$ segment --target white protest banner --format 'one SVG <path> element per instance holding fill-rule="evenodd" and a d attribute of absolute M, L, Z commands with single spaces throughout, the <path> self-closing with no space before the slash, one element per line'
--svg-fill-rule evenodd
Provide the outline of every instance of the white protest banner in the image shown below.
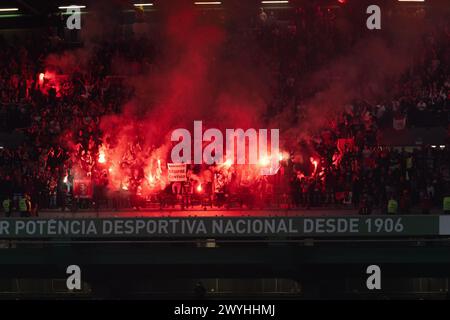
<path fill-rule="evenodd" d="M 171 182 L 178 182 L 185 181 L 187 180 L 186 173 L 186 164 L 178 164 L 168 163 L 168 180 Z"/>

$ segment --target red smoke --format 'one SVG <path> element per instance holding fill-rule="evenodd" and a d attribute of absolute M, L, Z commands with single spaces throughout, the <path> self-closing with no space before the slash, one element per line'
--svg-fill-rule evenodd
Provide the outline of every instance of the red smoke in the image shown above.
<path fill-rule="evenodd" d="M 159 52 L 157 59 L 149 70 L 129 77 L 126 84 L 134 89 L 134 96 L 123 108 L 122 114 L 105 116 L 101 120 L 102 144 L 93 157 L 97 170 L 107 170 L 111 189 L 129 189 L 135 184 L 138 192 L 143 193 L 162 189 L 167 183 L 166 169 L 171 147 L 170 134 L 176 128 L 192 129 L 193 120 L 202 120 L 206 126 L 220 129 L 231 128 L 281 128 L 281 140 L 286 140 L 292 149 L 297 148 L 300 138 L 309 138 L 316 132 L 329 124 L 330 119 L 342 112 L 345 106 L 354 98 L 366 97 L 370 98 L 384 94 L 392 81 L 396 79 L 411 63 L 405 58 L 410 51 L 405 48 L 392 47 L 382 40 L 375 38 L 360 41 L 351 51 L 331 59 L 323 68 L 302 76 L 296 85 L 296 91 L 303 92 L 307 86 L 312 93 L 305 100 L 307 121 L 297 121 L 290 110 L 285 109 L 265 123 L 262 119 L 272 95 L 271 88 L 273 77 L 265 63 L 263 50 L 244 39 L 245 35 L 230 35 L 218 24 L 204 22 L 199 12 L 188 6 L 180 9 L 168 9 L 163 31 L 156 42 Z M 48 57 L 47 64 L 55 66 L 65 74 L 88 69 L 88 57 L 92 55 L 96 45 L 90 40 L 100 35 L 111 35 L 112 22 L 103 20 L 87 19 L 88 27 L 83 28 L 83 38 L 86 42 L 85 49 Z M 133 69 L 132 64 L 123 57 L 114 56 L 113 70 Z M 236 40 L 242 47 L 237 48 L 238 54 L 228 56 L 223 51 L 224 47 Z M 308 164 L 310 149 L 304 155 L 294 155 L 297 160 Z M 314 160 L 315 174 L 319 162 Z M 79 168 L 78 173 L 91 169 Z"/>

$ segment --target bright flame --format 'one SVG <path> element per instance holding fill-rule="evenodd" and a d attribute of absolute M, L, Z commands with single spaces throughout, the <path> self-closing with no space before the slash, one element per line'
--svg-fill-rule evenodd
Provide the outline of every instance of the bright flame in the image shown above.
<path fill-rule="evenodd" d="M 278 160 L 281 161 L 288 160 L 290 156 L 289 153 L 285 152 L 280 152 L 278 155 Z"/>
<path fill-rule="evenodd" d="M 67 184 L 68 180 L 68 176 L 66 175 L 63 180 L 63 182 Z"/>
<path fill-rule="evenodd" d="M 44 81 L 45 77 L 45 74 L 44 73 L 40 73 L 39 76 L 39 83 L 42 85 Z"/>
<path fill-rule="evenodd" d="M 103 150 L 100 150 L 99 153 L 98 162 L 100 163 L 104 163 L 106 162 L 106 158 L 105 154 Z"/>
<path fill-rule="evenodd" d="M 199 184 L 196 189 L 197 189 L 198 192 L 201 192 L 202 191 L 202 187 L 201 184 Z"/>
<path fill-rule="evenodd" d="M 265 156 L 261 157 L 259 160 L 259 164 L 262 166 L 268 166 L 270 164 L 270 160 L 269 157 Z"/>
<path fill-rule="evenodd" d="M 312 157 L 310 157 L 310 161 L 314 166 L 314 170 L 313 175 L 315 175 L 317 171 L 318 163 L 319 162 Z"/>
<path fill-rule="evenodd" d="M 224 163 L 224 166 L 229 167 L 231 167 L 232 163 L 232 160 L 231 159 L 227 159 Z"/>

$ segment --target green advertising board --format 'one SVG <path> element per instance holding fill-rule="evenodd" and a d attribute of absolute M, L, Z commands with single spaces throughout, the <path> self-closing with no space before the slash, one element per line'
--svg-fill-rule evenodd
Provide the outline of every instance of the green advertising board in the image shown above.
<path fill-rule="evenodd" d="M 450 235 L 450 217 L 444 216 L 324 216 L 307 217 L 203 217 L 181 218 L 76 218 L 54 219 L 20 219 L 12 218 L 0 219 L 0 238 L 6 239 L 11 238 L 155 238 L 208 238 L 285 237 L 301 238 L 344 237 L 386 237 Z"/>

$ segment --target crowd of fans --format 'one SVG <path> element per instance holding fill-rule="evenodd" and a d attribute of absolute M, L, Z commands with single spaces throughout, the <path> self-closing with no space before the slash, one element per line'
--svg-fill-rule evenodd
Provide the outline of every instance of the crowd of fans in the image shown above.
<path fill-rule="evenodd" d="M 380 145 L 380 131 L 389 128 L 396 130 L 421 127 L 441 127 L 449 129 L 450 68 L 450 26 L 448 22 L 438 23 L 420 39 L 421 51 L 414 54 L 414 63 L 401 77 L 391 92 L 389 100 L 385 97 L 372 104 L 356 100 L 344 108 L 343 112 L 324 129 L 320 130 L 301 143 L 314 150 L 311 154 L 321 159 L 318 169 L 306 176 L 304 168 L 294 162 L 290 188 L 292 200 L 296 206 L 314 206 L 333 203 L 347 203 L 363 208 L 362 212 L 370 212 L 373 207 L 386 209 L 390 199 L 398 204 L 399 212 L 410 213 L 412 207 L 420 207 L 422 212 L 429 212 L 431 207 L 442 206 L 443 198 L 448 197 L 450 189 L 449 169 L 450 151 L 448 147 L 449 135 L 436 139 L 446 141 L 441 145 L 426 145 L 419 148 L 397 148 Z M 291 21 L 283 31 L 275 22 L 268 23 L 267 13 L 262 9 L 259 15 L 263 33 L 263 48 L 284 54 L 279 66 L 280 78 L 272 115 L 287 109 L 293 109 L 294 123 L 309 122 L 302 109 L 302 96 L 293 87 L 299 76 L 332 60 L 334 55 L 348 51 L 358 40 L 359 33 L 340 34 L 336 32 L 336 13 L 332 10 L 319 10 L 314 20 L 298 19 Z M 416 18 L 417 12 L 408 12 Z M 282 46 L 292 46 L 288 51 Z"/>
<path fill-rule="evenodd" d="M 12 136 L 16 145 L 11 146 L 5 145 L 0 150 L 0 193 L 10 199 L 13 206 L 17 208 L 19 200 L 27 195 L 31 200 L 29 211 L 34 211 L 38 208 L 54 208 L 64 206 L 64 196 L 67 192 L 67 177 L 74 160 L 90 157 L 101 142 L 101 133 L 99 127 L 99 122 L 102 115 L 120 112 L 123 104 L 131 92 L 122 85 L 121 79 L 106 76 L 110 51 L 117 49 L 107 45 L 101 46 L 88 63 L 90 72 L 75 72 L 69 76 L 65 76 L 55 79 L 58 70 L 47 74 L 44 58 L 50 49 L 53 54 L 66 48 L 54 48 L 51 43 L 29 44 L 11 44 L 2 40 L 2 58 L 0 91 L 1 95 L 1 114 L 2 132 L 7 136 L 6 144 Z M 93 166 L 92 157 L 81 162 L 87 166 Z M 56 87 L 47 85 L 47 81 L 54 81 Z M 33 55 L 33 49 L 38 52 Z M 73 145 L 67 143 L 69 140 Z"/>
<path fill-rule="evenodd" d="M 400 213 L 409 213 L 413 207 L 428 213 L 432 207 L 441 206 L 444 197 L 450 196 L 450 143 L 416 148 L 396 148 L 379 145 L 379 132 L 385 128 L 448 127 L 450 112 L 450 27 L 448 23 L 428 33 L 423 39 L 423 52 L 417 53 L 417 63 L 403 75 L 391 99 L 382 99 L 374 104 L 355 100 L 328 126 L 314 132 L 298 143 L 298 149 L 287 150 L 291 156 L 283 161 L 277 176 L 258 177 L 247 183 L 242 173 L 235 167 L 194 167 L 189 170 L 189 181 L 183 184 L 171 183 L 162 194 L 176 194 L 183 206 L 192 204 L 197 189 L 206 194 L 200 202 L 228 206 L 233 200 L 249 207 L 279 206 L 292 207 L 309 207 L 340 205 L 354 206 L 366 213 L 375 208 L 386 209 L 389 200 L 397 200 Z M 105 172 L 97 170 L 99 147 L 104 139 L 100 124 L 101 117 L 110 114 L 119 114 L 133 93 L 122 78 L 114 75 L 111 66 L 112 55 L 120 51 L 129 59 L 141 65 L 148 63 L 149 43 L 143 39 L 99 43 L 89 60 L 87 70 L 78 70 L 68 75 L 58 76 L 58 69 L 51 74 L 46 73 L 45 60 L 47 55 L 69 49 L 64 45 L 49 38 L 10 42 L 0 39 L 0 130 L 18 142 L 0 146 L 0 195 L 5 213 L 14 209 L 25 214 L 36 214 L 38 209 L 67 207 L 73 190 L 74 168 L 81 168 L 94 182 L 94 200 L 90 205 L 99 206 L 98 184 L 108 185 L 100 181 Z M 273 101 L 268 105 L 267 118 L 287 111 L 291 112 L 294 123 L 306 116 L 301 107 L 304 96 L 296 89 L 301 74 L 310 73 L 353 46 L 361 35 L 357 32 L 344 35 L 336 30 L 336 11 L 329 9 L 319 10 L 312 15 L 299 10 L 291 21 L 279 21 L 274 13 L 261 9 L 255 19 L 255 29 L 250 35 L 266 53 L 268 64 L 274 72 Z M 123 205 L 140 206 L 134 194 Z M 305 153 L 302 161 L 297 160 L 298 151 Z M 111 202 L 116 208 L 120 202 L 111 196 Z M 55 81 L 57 87 L 48 88 L 48 81 Z"/>

